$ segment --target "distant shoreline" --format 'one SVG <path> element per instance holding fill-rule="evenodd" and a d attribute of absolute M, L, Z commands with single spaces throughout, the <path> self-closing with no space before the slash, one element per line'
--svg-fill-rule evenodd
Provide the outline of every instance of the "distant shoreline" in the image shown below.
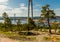
<path fill-rule="evenodd" d="M 13 20 L 16 19 L 16 20 L 20 18 L 21 20 L 26 19 L 28 18 L 26 17 L 9 17 Z M 33 19 L 40 19 L 42 17 L 33 17 Z M 3 17 L 0 17 L 0 20 L 3 20 Z M 60 16 L 56 16 L 56 18 L 60 18 Z"/>

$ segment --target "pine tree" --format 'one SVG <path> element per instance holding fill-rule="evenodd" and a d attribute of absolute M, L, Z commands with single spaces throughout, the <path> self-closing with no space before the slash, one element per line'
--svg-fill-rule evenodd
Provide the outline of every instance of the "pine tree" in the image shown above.
<path fill-rule="evenodd" d="M 42 9 L 41 13 L 42 11 L 41 18 L 47 19 L 48 26 L 49 30 L 49 33 L 51 33 L 51 29 L 49 20 L 51 19 L 49 18 L 55 18 L 55 14 L 53 9 L 52 11 L 49 7 L 49 5 L 44 6 L 42 8 Z"/>

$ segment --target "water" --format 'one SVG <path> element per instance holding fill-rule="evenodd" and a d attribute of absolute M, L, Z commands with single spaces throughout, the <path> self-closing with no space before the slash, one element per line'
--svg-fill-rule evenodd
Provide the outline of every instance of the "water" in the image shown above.
<path fill-rule="evenodd" d="M 27 20 L 20 20 L 21 24 L 23 24 L 27 23 Z M 12 20 L 12 24 L 16 24 L 18 20 Z"/>
<path fill-rule="evenodd" d="M 22 20 L 20 21 L 22 25 L 23 24 L 27 23 L 27 20 Z M 12 20 L 12 24 L 16 24 L 18 20 Z M 4 20 L 0 20 L 0 23 L 4 23 Z"/>
<path fill-rule="evenodd" d="M 20 24 L 24 24 L 27 23 L 27 19 L 19 21 L 22 23 Z M 12 20 L 12 24 L 16 24 L 17 22 L 17 20 Z M 52 19 L 51 18 L 50 22 L 54 22 L 56 20 Z M 4 23 L 4 20 L 0 20 L 0 23 Z M 57 22 L 60 22 L 60 19 L 56 19 Z M 37 23 L 37 22 L 36 21 L 36 23 Z"/>

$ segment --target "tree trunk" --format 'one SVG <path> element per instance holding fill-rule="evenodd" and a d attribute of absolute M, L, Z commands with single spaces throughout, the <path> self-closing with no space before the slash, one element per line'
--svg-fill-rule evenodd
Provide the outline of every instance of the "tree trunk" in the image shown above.
<path fill-rule="evenodd" d="M 51 29 L 49 21 L 49 11 L 47 14 L 47 19 L 49 31 L 50 35 L 51 33 Z"/>
<path fill-rule="evenodd" d="M 50 24 L 48 19 L 48 26 L 50 35 L 51 33 L 51 29 Z"/>

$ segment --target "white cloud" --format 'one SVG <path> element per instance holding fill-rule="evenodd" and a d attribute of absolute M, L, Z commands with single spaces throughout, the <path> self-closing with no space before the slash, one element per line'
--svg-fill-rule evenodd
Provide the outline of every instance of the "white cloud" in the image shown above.
<path fill-rule="evenodd" d="M 14 14 L 16 14 L 16 16 L 20 16 L 20 17 L 25 16 L 25 17 L 28 16 L 28 7 L 25 7 L 25 6 L 24 7 L 21 6 L 21 7 L 15 8 L 13 9 L 13 8 L 9 8 L 10 10 L 6 11 L 8 13 L 9 16 L 14 16 Z M 41 12 L 39 9 L 35 9 L 33 11 L 34 14 L 33 14 L 34 16 L 40 16 Z M 56 13 L 57 16 L 60 16 L 60 8 L 55 9 L 55 11 L 54 11 Z M 31 13 L 30 16 L 31 16 Z M 21 8 L 22 7 L 22 8 Z"/>
<path fill-rule="evenodd" d="M 28 7 L 24 5 L 26 4 L 22 3 L 21 2 L 20 7 L 14 8 L 10 7 L 6 5 L 0 5 L 0 15 L 1 17 L 3 12 L 8 12 L 6 13 L 10 16 L 14 16 L 15 13 L 17 17 L 18 16 L 20 17 L 24 16 L 24 17 L 28 16 Z M 39 9 L 34 9 L 33 12 L 34 12 L 34 16 L 40 16 L 40 12 L 41 13 Z M 31 15 L 31 14 L 30 13 L 30 15 Z"/>
<path fill-rule="evenodd" d="M 14 16 L 15 13 L 17 17 L 18 16 L 22 16 L 20 17 L 24 16 L 27 16 L 28 10 L 27 12 L 28 9 L 25 5 L 24 3 L 24 5 L 20 4 L 20 7 L 14 8 L 9 7 L 5 9 L 9 16 Z"/>
<path fill-rule="evenodd" d="M 7 0 L 0 0 L 0 3 L 4 2 L 4 3 L 9 1 Z"/>
<path fill-rule="evenodd" d="M 55 11 L 56 15 L 59 16 L 60 16 L 60 8 L 56 8 Z"/>
<path fill-rule="evenodd" d="M 20 7 L 24 7 L 26 5 L 24 3 L 20 3 Z"/>
<path fill-rule="evenodd" d="M 4 10 L 8 7 L 6 5 L 0 5 L 0 10 Z"/>
<path fill-rule="evenodd" d="M 1 12 L 5 11 L 8 7 L 7 4 L 8 6 L 8 1 L 10 0 L 0 0 L 0 10 Z"/>
<path fill-rule="evenodd" d="M 8 5 L 8 2 L 4 3 L 0 3 L 0 5 Z"/>
<path fill-rule="evenodd" d="M 0 0 L 0 5 L 8 5 L 8 1 L 10 0 Z"/>
<path fill-rule="evenodd" d="M 12 10 L 12 8 L 5 5 L 0 5 L 0 16 L 2 16 L 2 13 L 6 11 Z"/>

